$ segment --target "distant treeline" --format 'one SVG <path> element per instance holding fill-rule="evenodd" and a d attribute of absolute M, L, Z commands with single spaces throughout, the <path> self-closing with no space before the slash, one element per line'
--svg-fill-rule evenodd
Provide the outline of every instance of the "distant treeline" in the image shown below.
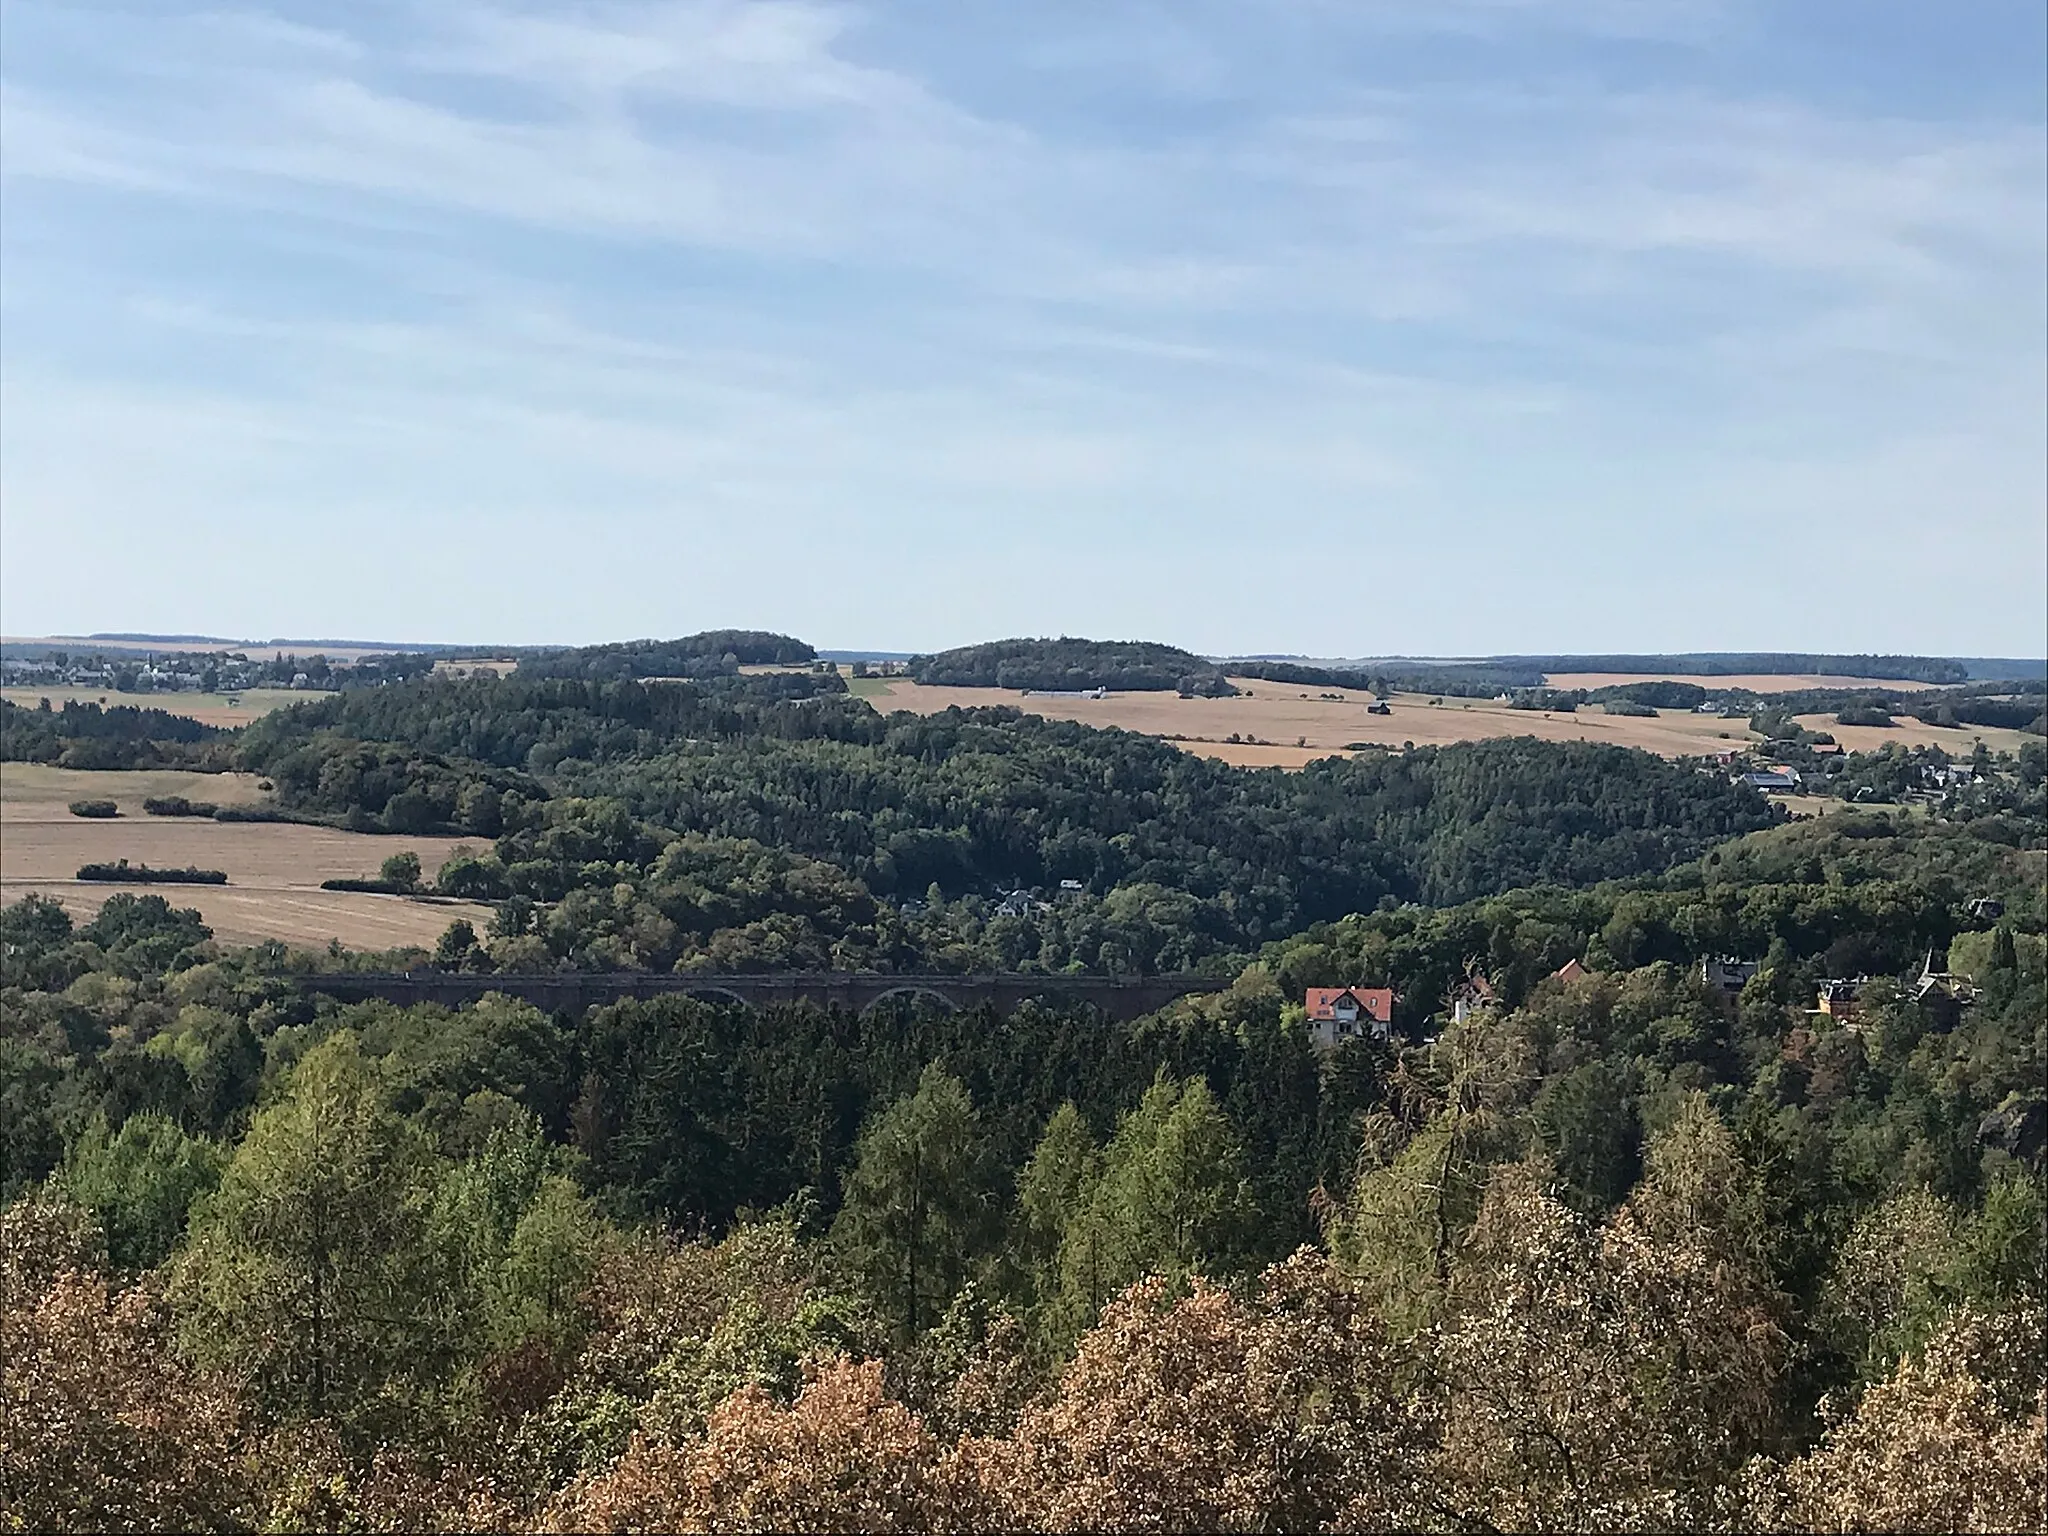
<path fill-rule="evenodd" d="M 908 670 L 913 681 L 928 685 L 1058 691 L 1102 688 L 1121 691 L 1174 691 L 1217 697 L 1234 692 L 1214 663 L 1177 647 L 1150 642 L 1102 641 L 1062 636 L 1058 639 L 1016 638 L 985 643 L 912 658 Z"/>
<path fill-rule="evenodd" d="M 1966 682 L 1972 674 L 1963 662 L 1951 659 L 1896 655 L 1769 653 L 1689 653 L 1673 655 L 1635 654 L 1524 656 L 1498 656 L 1483 659 L 1486 665 L 1533 668 L 1544 673 L 1603 673 L 1664 672 L 1704 676 L 1805 674 L 1914 681 L 1942 684 Z"/>
<path fill-rule="evenodd" d="M 1400 658 L 1346 663 L 1312 663 L 1267 659 L 1227 659 L 1218 664 L 1231 675 L 1313 686 L 1360 687 L 1383 681 L 1386 691 L 1425 692 L 1472 698 L 1543 685 L 1551 673 L 1671 673 L 1689 676 L 1798 675 L 1857 677 L 1948 684 L 1967 682 L 1973 674 L 1965 663 L 1951 659 L 1886 655 L 1829 655 L 1782 653 L 1664 655 L 1634 654 L 1598 655 L 1500 656 L 1457 662 L 1412 661 Z"/>
<path fill-rule="evenodd" d="M 563 678 L 596 681 L 654 678 L 698 678 L 730 675 L 743 665 L 802 665 L 816 660 L 815 648 L 802 640 L 769 632 L 730 629 L 709 631 L 670 640 L 649 639 L 538 653 L 522 657 L 517 674 L 526 679 Z"/>
<path fill-rule="evenodd" d="M 233 750 L 226 745 L 229 732 L 165 710 L 124 706 L 103 707 L 95 703 L 68 702 L 59 710 L 41 706 L 31 709 L 0 700 L 0 760 L 45 763 L 73 769 L 108 770 L 179 766 L 215 771 L 231 766 Z"/>
<path fill-rule="evenodd" d="M 1541 686 L 1545 676 L 1540 668 L 1473 664 L 1433 666 L 1405 663 L 1373 663 L 1350 667 L 1263 660 L 1233 660 L 1223 664 L 1232 676 L 1314 687 L 1364 688 L 1379 696 L 1397 692 L 1422 693 L 1471 698 L 1490 698 L 1504 691 Z"/>

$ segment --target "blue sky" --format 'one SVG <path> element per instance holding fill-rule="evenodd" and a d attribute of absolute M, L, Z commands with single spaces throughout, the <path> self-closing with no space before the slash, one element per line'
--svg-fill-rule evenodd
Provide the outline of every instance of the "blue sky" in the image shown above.
<path fill-rule="evenodd" d="M 123 629 L 543 642 L 766 625 L 834 646 L 923 649 L 1016 632 L 1152 637 L 1203 649 L 1332 655 L 1771 648 L 2039 655 L 2048 647 L 2048 51 L 2039 1 L 1389 0 L 514 5 L 450 0 L 237 6 L 0 2 L 0 623 L 11 634 Z"/>

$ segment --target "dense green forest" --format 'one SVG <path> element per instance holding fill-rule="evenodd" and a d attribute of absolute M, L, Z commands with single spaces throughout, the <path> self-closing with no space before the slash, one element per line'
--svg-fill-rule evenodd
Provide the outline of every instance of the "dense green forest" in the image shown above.
<path fill-rule="evenodd" d="M 1083 690 L 1102 688 L 1126 691 L 1175 691 L 1211 697 L 1235 692 L 1213 662 L 1176 647 L 1152 642 L 1101 641 L 1064 637 L 1057 639 L 1011 639 L 983 643 L 913 658 L 908 665 L 909 677 L 922 684 L 1040 690 Z"/>
<path fill-rule="evenodd" d="M 293 984 L 315 957 L 217 946 L 197 916 L 157 897 L 115 897 L 87 924 L 38 899 L 0 911 L 0 1497 L 23 1526 L 386 1529 L 2038 1528 L 2042 1519 L 2048 945 L 2039 818 L 1848 814 L 1728 839 L 1654 878 L 1351 913 L 1267 943 L 1227 990 L 1121 1026 L 1084 1011 L 746 1010 L 675 998 L 556 1017 L 503 997 L 458 1010 L 337 1004 Z M 1401 990 L 1393 1040 L 1314 1048 L 1299 1003 L 1305 986 L 1356 981 Z M 1853 1023 L 1809 1013 L 1818 977 L 1870 975 Z M 1737 997 L 1703 987 L 1698 959 L 1726 953 L 1762 962 Z M 1477 974 L 1494 998 L 1453 1025 L 1444 993 Z M 1915 984 L 1927 960 L 1975 979 L 1968 1001 Z"/>
<path fill-rule="evenodd" d="M 403 846 L 352 886 L 490 902 L 487 931 L 453 923 L 427 964 L 485 973 L 553 968 L 1210 971 L 1231 985 L 1125 1025 L 1080 1008 L 743 1008 L 677 996 L 554 1015 L 501 993 L 460 1009 L 341 1003 L 300 985 L 311 970 L 419 964 L 421 956 L 224 948 L 175 898 L 115 894 L 88 918 L 36 897 L 0 909 L 0 1505 L 20 1528 L 423 1529 L 1306 1529 L 2035 1528 L 2042 1522 L 2047 752 L 1993 759 L 1930 795 L 1936 748 L 1824 758 L 1807 732 L 1782 741 L 1841 791 L 1920 800 L 1795 824 L 1721 771 L 1593 745 L 1502 741 L 1326 761 L 1296 774 L 1231 768 L 1140 737 L 996 710 L 879 716 L 828 670 L 740 676 L 729 636 L 711 676 L 655 683 L 563 662 L 561 676 L 419 680 L 334 694 L 223 735 L 144 712 L 10 711 L 8 755 L 233 765 L 269 776 L 278 814 L 385 832 L 457 831 L 472 841 L 434 871 Z M 1356 983 L 1396 991 L 1391 1037 L 1318 1048 L 1302 1006 L 1307 988 Z M 1821 981 L 1859 978 L 1855 1018 L 1813 1012 Z M 1707 984 L 1705 961 L 1754 962 L 1738 993 Z"/>
<path fill-rule="evenodd" d="M 1231 768 L 1144 737 L 993 709 L 882 717 L 829 674 L 779 674 L 662 684 L 466 679 L 349 693 L 263 718 L 241 735 L 243 762 L 270 777 L 284 811 L 365 830 L 458 832 L 481 840 L 444 889 L 508 903 L 497 934 L 522 964 L 770 969 L 809 964 L 890 968 L 1172 969 L 1250 950 L 1311 923 L 1386 904 L 1455 902 L 1533 882 L 1572 885 L 1658 874 L 1728 836 L 1769 825 L 1781 813 L 1723 775 L 1598 745 L 1491 742 L 1321 762 L 1298 774 Z M 1004 927 L 977 917 L 1017 890 L 1046 892 Z"/>
<path fill-rule="evenodd" d="M 229 732 L 181 715 L 154 708 L 67 701 L 61 708 L 25 707 L 0 699 L 0 761 L 38 762 L 79 769 L 133 769 L 171 766 L 223 771 L 235 763 Z"/>
<path fill-rule="evenodd" d="M 787 665 L 814 662 L 817 653 L 807 642 L 763 631 L 714 630 L 670 640 L 644 640 L 522 653 L 518 670 L 523 679 L 568 678 L 597 681 L 649 678 L 696 678 L 732 675 L 743 665 Z"/>

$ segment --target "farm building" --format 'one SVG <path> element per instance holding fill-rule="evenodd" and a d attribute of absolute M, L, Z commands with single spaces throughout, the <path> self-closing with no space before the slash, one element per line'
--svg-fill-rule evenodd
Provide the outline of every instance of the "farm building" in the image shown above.
<path fill-rule="evenodd" d="M 1797 770 L 1787 766 L 1775 766 L 1762 770 L 1745 773 L 1738 776 L 1738 781 L 1768 793 L 1788 793 L 1797 791 L 1801 783 L 1801 776 Z"/>
<path fill-rule="evenodd" d="M 1305 1005 L 1311 1029 L 1311 1041 L 1319 1050 L 1332 1050 L 1341 1040 L 1366 1036 L 1381 1040 L 1388 1039 L 1395 996 L 1392 988 L 1353 987 L 1311 988 L 1306 992 Z"/>

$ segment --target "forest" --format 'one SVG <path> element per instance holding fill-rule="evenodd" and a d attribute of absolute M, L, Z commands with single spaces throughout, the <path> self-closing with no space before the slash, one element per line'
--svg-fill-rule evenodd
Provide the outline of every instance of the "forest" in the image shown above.
<path fill-rule="evenodd" d="M 518 670 L 522 678 L 575 678 L 602 682 L 633 678 L 694 678 L 733 675 L 741 665 L 789 665 L 815 661 L 815 650 L 803 641 L 775 633 L 729 629 L 704 632 L 667 641 L 649 639 L 576 648 L 561 648 L 521 653 Z"/>
<path fill-rule="evenodd" d="M 1083 1011 L 745 1010 L 674 997 L 559 1018 L 503 997 L 458 1010 L 333 1003 L 292 984 L 316 956 L 217 946 L 197 916 L 157 896 L 115 897 L 87 924 L 38 899 L 0 911 L 0 1381 L 0 1495 L 28 1528 L 609 1529 L 2029 1529 L 2043 1519 L 2043 1058 L 2048 1001 L 2041 853 L 1959 826 L 1875 814 L 1746 833 L 1648 883 L 1516 889 L 1451 906 L 1356 913 L 1266 945 L 1226 991 L 1120 1026 Z M 1393 1038 L 1314 1048 L 1299 1003 L 1304 986 L 1363 981 L 1402 991 Z M 1850 966 L 1873 977 L 1853 1025 L 1811 1014 L 1813 980 Z M 1762 961 L 1737 997 L 1702 986 L 1698 958 L 1730 952 Z M 1911 985 L 1928 961 L 1975 978 L 1966 1006 Z M 1442 997 L 1479 974 L 1492 999 L 1453 1024 Z"/>
<path fill-rule="evenodd" d="M 153 737 L 150 716 L 29 711 L 15 742 L 202 753 L 271 778 L 281 813 L 374 831 L 454 830 L 472 841 L 435 872 L 402 850 L 352 886 L 489 902 L 487 931 L 454 922 L 431 955 L 224 947 L 174 894 L 114 894 L 89 915 L 37 896 L 0 908 L 0 1516 L 17 1528 L 995 1530 L 2039 1529 L 2043 1521 L 2048 1217 L 2048 763 L 2025 753 L 1933 803 L 1848 809 L 1796 824 L 1722 772 L 1597 745 L 1499 741 L 1319 763 L 1300 773 L 1235 769 L 1135 736 L 990 709 L 883 717 L 815 671 L 649 683 L 595 674 L 428 679 L 334 694 L 224 734 Z M 1125 1025 L 1079 1007 L 745 1008 L 676 995 L 555 1015 L 499 993 L 458 1009 L 340 1002 L 301 984 L 316 969 L 1205 971 L 1230 985 Z M 1389 1035 L 1317 1044 L 1305 992 L 1354 984 L 1394 990 Z M 1852 977 L 1854 1010 L 1817 1012 L 1819 988 Z"/>
<path fill-rule="evenodd" d="M 1660 873 L 1727 837 L 1770 825 L 1782 814 L 1727 777 L 1630 751 L 1578 743 L 1490 742 L 1321 762 L 1298 774 L 1240 770 L 1141 736 L 991 709 L 883 717 L 847 694 L 836 675 L 804 673 L 664 684 L 448 679 L 345 694 L 258 720 L 240 738 L 243 763 L 272 780 L 282 810 L 362 830 L 458 833 L 480 839 L 449 893 L 508 901 L 501 920 L 521 962 L 621 967 L 965 969 L 988 957 L 956 943 L 958 923 L 1020 891 L 1041 893 L 993 942 L 1005 968 L 1159 971 L 1250 950 L 1311 923 L 1406 900 L 1445 904 L 1536 882 L 1577 886 Z"/>
<path fill-rule="evenodd" d="M 1104 641 L 1065 637 L 1054 639 L 1010 639 L 977 644 L 913 658 L 908 665 L 908 676 L 921 684 L 1058 691 L 1100 688 L 1124 691 L 1177 691 L 1203 696 L 1221 696 L 1236 692 L 1213 662 L 1176 647 L 1152 642 Z"/>

